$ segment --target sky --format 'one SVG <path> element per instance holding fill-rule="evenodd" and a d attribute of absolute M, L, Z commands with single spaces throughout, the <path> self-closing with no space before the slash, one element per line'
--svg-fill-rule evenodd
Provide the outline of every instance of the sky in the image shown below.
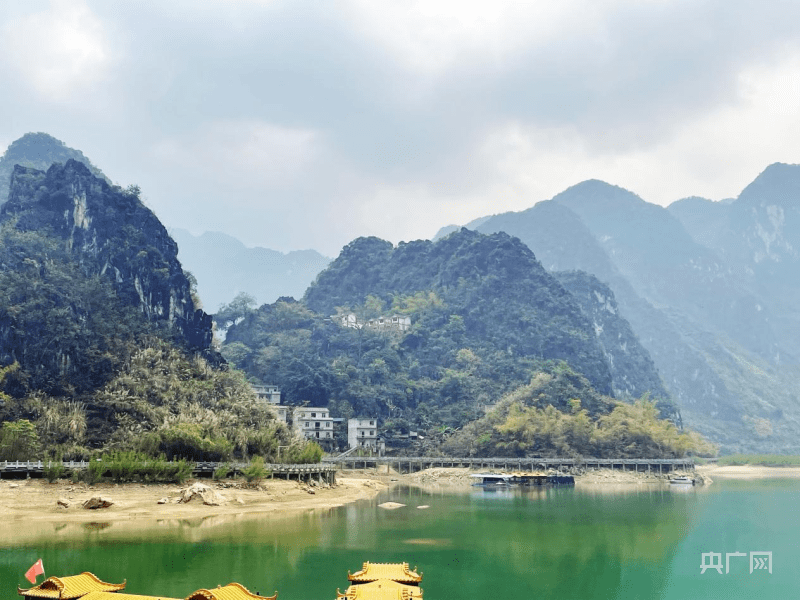
<path fill-rule="evenodd" d="M 171 0 L 124 2 L 109 0 L 0 2 L 0 149 L 29 131 L 43 131 L 84 152 L 115 183 L 141 186 L 145 202 L 168 227 L 228 233 L 248 244 L 284 251 L 313 248 L 332 258 L 355 237 L 372 235 L 396 242 L 432 237 L 440 227 L 506 211 L 523 210 L 585 179 L 600 179 L 635 192 L 648 202 L 665 205 L 692 194 L 718 200 L 735 196 L 771 162 L 800 163 L 800 2 L 772 0 L 765 2 L 681 0 L 590 1 L 298 0 Z"/>

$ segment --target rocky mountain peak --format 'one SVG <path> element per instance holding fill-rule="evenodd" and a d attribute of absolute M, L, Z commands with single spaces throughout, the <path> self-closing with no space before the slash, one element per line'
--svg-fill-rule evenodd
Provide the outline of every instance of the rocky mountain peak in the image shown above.
<path fill-rule="evenodd" d="M 12 173 L 8 200 L 0 210 L 0 222 L 14 221 L 17 228 L 24 231 L 47 231 L 64 242 L 65 247 L 87 274 L 97 274 L 108 277 L 113 283 L 120 298 L 127 304 L 138 307 L 151 321 L 167 321 L 185 341 L 188 347 L 200 350 L 209 349 L 211 341 L 211 318 L 200 310 L 196 310 L 191 295 L 189 282 L 177 258 L 177 245 L 153 212 L 140 201 L 137 188 L 123 190 L 94 175 L 86 165 L 74 159 L 68 159 L 65 164 L 55 163 L 46 171 L 16 165 Z"/>
<path fill-rule="evenodd" d="M 28 133 L 10 144 L 0 159 L 0 206 L 7 200 L 11 175 L 15 165 L 23 166 L 45 171 L 55 162 L 66 163 L 69 159 L 73 159 L 87 166 L 92 174 L 110 183 L 109 179 L 79 150 L 68 147 L 61 141 L 46 133 L 39 132 L 35 133 Z"/>

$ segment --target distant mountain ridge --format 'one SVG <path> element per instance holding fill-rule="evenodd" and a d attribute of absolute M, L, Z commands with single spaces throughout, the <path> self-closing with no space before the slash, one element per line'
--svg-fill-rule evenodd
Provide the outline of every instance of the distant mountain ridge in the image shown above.
<path fill-rule="evenodd" d="M 217 311 L 220 305 L 229 303 L 239 293 L 243 292 L 255 297 L 259 305 L 273 302 L 280 297 L 288 296 L 300 298 L 318 274 L 331 262 L 330 258 L 323 256 L 315 250 L 304 250 L 285 253 L 260 247 L 249 248 L 235 237 L 219 232 L 206 232 L 199 236 L 192 235 L 189 231 L 174 227 L 170 231 L 178 244 L 180 261 L 196 277 L 198 294 L 207 310 L 212 313 Z"/>
<path fill-rule="evenodd" d="M 520 213 L 507 213 L 477 220 L 476 231 L 504 231 L 520 237 L 550 271 L 577 269 L 588 271 L 610 286 L 619 302 L 621 315 L 629 319 L 688 421 L 730 451 L 785 451 L 799 448 L 800 386 L 790 370 L 800 351 L 800 260 L 800 166 L 772 164 L 735 199 L 716 202 L 696 197 L 676 201 L 667 209 L 648 203 L 629 191 L 595 180 L 583 182 Z"/>

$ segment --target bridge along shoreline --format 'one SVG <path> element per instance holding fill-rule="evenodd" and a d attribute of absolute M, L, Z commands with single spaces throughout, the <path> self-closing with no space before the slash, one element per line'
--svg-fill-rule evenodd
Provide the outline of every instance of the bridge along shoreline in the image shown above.
<path fill-rule="evenodd" d="M 270 478 L 292 479 L 307 482 L 313 479 L 321 483 L 335 484 L 337 470 L 377 469 L 383 465 L 401 474 L 408 474 L 431 468 L 468 468 L 474 470 L 519 471 L 555 470 L 561 472 L 578 473 L 588 470 L 603 468 L 657 474 L 667 474 L 673 471 L 695 471 L 695 463 L 691 458 L 671 459 L 519 458 L 496 457 L 492 458 L 403 457 L 364 457 L 348 455 L 323 459 L 322 463 L 310 464 L 292 464 L 270 463 L 265 465 Z M 27 477 L 43 477 L 47 461 L 2 461 L 0 465 L 0 479 L 15 479 Z M 196 477 L 211 477 L 214 471 L 225 463 L 215 462 L 201 462 L 194 465 L 192 474 Z M 90 463 L 83 461 L 62 461 L 64 468 L 68 471 L 86 469 Z M 246 467 L 248 463 L 229 463 L 234 476 Z"/>

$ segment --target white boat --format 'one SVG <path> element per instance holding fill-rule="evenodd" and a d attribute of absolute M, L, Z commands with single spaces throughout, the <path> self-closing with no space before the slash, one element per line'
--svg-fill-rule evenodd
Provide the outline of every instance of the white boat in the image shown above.
<path fill-rule="evenodd" d="M 687 485 L 695 485 L 695 480 L 687 476 L 678 476 L 670 478 L 669 482 L 670 484 Z"/>

